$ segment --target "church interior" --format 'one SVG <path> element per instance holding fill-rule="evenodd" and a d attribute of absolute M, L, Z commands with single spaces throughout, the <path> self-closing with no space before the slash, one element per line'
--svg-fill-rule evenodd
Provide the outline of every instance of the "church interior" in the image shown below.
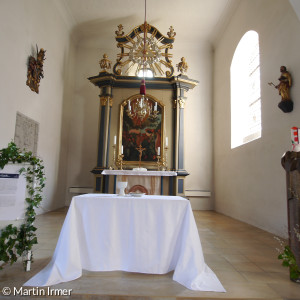
<path fill-rule="evenodd" d="M 124 181 L 125 171 L 134 168 L 165 173 L 145 182 L 139 178 L 132 179 L 132 185 L 149 194 L 177 195 L 187 198 L 193 210 L 206 262 L 217 275 L 227 292 L 223 293 L 189 291 L 172 281 L 171 275 L 149 275 L 117 271 L 98 274 L 87 271 L 78 282 L 62 283 L 62 287 L 73 289 L 75 299 L 300 299 L 300 285 L 289 280 L 288 271 L 277 258 L 275 235 L 286 241 L 289 237 L 287 173 L 282 164 L 282 158 L 287 151 L 292 151 L 291 128 L 300 126 L 299 117 L 298 80 L 300 37 L 300 0 L 147 0 L 147 11 L 143 0 L 0 0 L 1 47 L 0 90 L 0 149 L 4 148 L 22 132 L 22 125 L 35 126 L 32 144 L 37 155 L 44 161 L 46 182 L 41 205 L 36 210 L 39 242 L 31 272 L 21 272 L 19 263 L 0 271 L 0 286 L 20 286 L 48 263 L 53 253 L 69 205 L 74 196 L 87 193 L 117 193 L 118 184 L 116 175 Z M 36 92 L 26 82 L 30 65 L 28 58 L 37 55 L 39 49 L 44 49 L 43 70 Z M 238 79 L 241 75 L 234 76 L 234 70 L 243 65 L 243 59 L 250 48 L 258 52 L 249 59 L 255 64 L 251 91 Z M 293 108 L 287 112 L 282 109 L 283 97 L 277 85 L 284 65 L 292 78 L 289 103 L 293 102 Z M 255 95 L 250 118 L 256 127 L 239 140 L 234 138 L 235 134 L 242 135 L 247 131 L 242 103 L 251 93 Z M 139 109 L 143 78 L 146 89 L 145 94 L 149 109 L 146 129 L 139 124 L 142 119 L 130 112 Z M 146 67 L 152 75 L 145 77 L 145 53 L 135 46 L 147 42 L 149 47 Z M 242 43 L 249 33 L 256 38 L 256 44 L 242 48 Z M 141 38 L 145 26 L 150 37 Z M 145 139 L 137 139 L 143 128 Z M 300 220 L 300 203 L 298 198 L 298 220 Z"/>

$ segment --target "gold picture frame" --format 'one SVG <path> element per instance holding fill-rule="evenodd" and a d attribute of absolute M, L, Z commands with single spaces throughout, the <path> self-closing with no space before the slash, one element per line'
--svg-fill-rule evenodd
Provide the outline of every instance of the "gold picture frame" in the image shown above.
<path fill-rule="evenodd" d="M 119 133 L 118 142 L 118 157 L 123 153 L 123 167 L 128 169 L 139 166 L 149 169 L 157 169 L 157 157 L 159 154 L 162 158 L 164 154 L 164 147 L 163 143 L 164 139 L 165 105 L 160 101 L 150 94 L 146 94 L 145 97 L 152 108 L 157 102 L 157 116 L 153 119 L 148 113 L 143 120 L 130 116 L 127 111 L 129 102 L 131 106 L 135 106 L 137 101 L 141 96 L 139 93 L 124 100 L 120 105 Z M 139 145 L 143 150 L 141 154 L 141 162 L 139 159 L 140 152 L 138 150 Z M 158 155 L 158 146 L 160 148 L 160 152 Z"/>

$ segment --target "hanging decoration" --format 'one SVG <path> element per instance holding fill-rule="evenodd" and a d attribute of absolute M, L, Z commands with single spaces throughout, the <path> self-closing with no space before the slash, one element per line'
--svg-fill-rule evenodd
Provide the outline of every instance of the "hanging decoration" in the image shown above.
<path fill-rule="evenodd" d="M 39 93 L 39 89 L 40 83 L 41 78 L 44 78 L 43 64 L 45 59 L 45 52 L 46 52 L 42 47 L 39 51 L 37 45 L 36 47 L 37 57 L 30 56 L 28 60 L 28 64 L 27 77 L 26 85 L 30 87 L 30 89 L 38 94 Z"/>
<path fill-rule="evenodd" d="M 140 58 L 137 60 L 139 67 L 138 69 L 142 71 L 143 78 L 140 85 L 140 97 L 136 99 L 134 103 L 131 104 L 130 99 L 128 102 L 127 111 L 127 115 L 132 119 L 137 119 L 141 124 L 145 120 L 149 118 L 156 119 L 158 114 L 157 103 L 153 104 L 146 96 L 146 68 L 151 65 L 150 61 L 155 62 L 151 58 L 155 59 L 159 59 L 160 55 L 156 56 L 156 58 L 153 56 L 149 56 L 150 48 L 153 49 L 157 48 L 158 49 L 156 44 L 152 47 L 149 48 L 149 39 L 147 43 L 147 29 L 146 29 L 148 25 L 146 19 L 146 0 L 145 1 L 145 10 L 144 29 L 144 33 L 143 40 L 139 40 L 139 47 L 136 43 L 131 50 L 139 48 L 138 53 L 142 54 L 136 57 Z M 133 56 L 133 62 L 135 57 Z"/>

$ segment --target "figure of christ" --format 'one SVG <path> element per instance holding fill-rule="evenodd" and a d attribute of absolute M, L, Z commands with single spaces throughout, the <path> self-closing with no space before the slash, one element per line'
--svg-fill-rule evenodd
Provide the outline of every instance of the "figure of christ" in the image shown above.
<path fill-rule="evenodd" d="M 145 149 L 146 151 L 146 148 L 142 148 L 141 144 L 140 143 L 139 147 L 136 148 L 136 149 L 139 153 L 139 168 L 141 168 L 141 163 L 142 153 Z"/>

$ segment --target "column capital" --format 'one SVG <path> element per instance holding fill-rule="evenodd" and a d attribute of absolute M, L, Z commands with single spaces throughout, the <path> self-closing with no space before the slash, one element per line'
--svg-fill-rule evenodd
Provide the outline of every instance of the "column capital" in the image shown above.
<path fill-rule="evenodd" d="M 173 106 L 175 110 L 177 108 L 177 104 L 178 102 L 179 108 L 182 108 L 183 110 L 185 105 L 186 99 L 178 98 L 180 99 L 174 99 L 174 106 Z"/>
<path fill-rule="evenodd" d="M 101 106 L 106 106 L 108 101 L 109 101 L 109 106 L 112 107 L 113 103 L 113 99 L 109 96 L 100 96 L 100 102 Z"/>

